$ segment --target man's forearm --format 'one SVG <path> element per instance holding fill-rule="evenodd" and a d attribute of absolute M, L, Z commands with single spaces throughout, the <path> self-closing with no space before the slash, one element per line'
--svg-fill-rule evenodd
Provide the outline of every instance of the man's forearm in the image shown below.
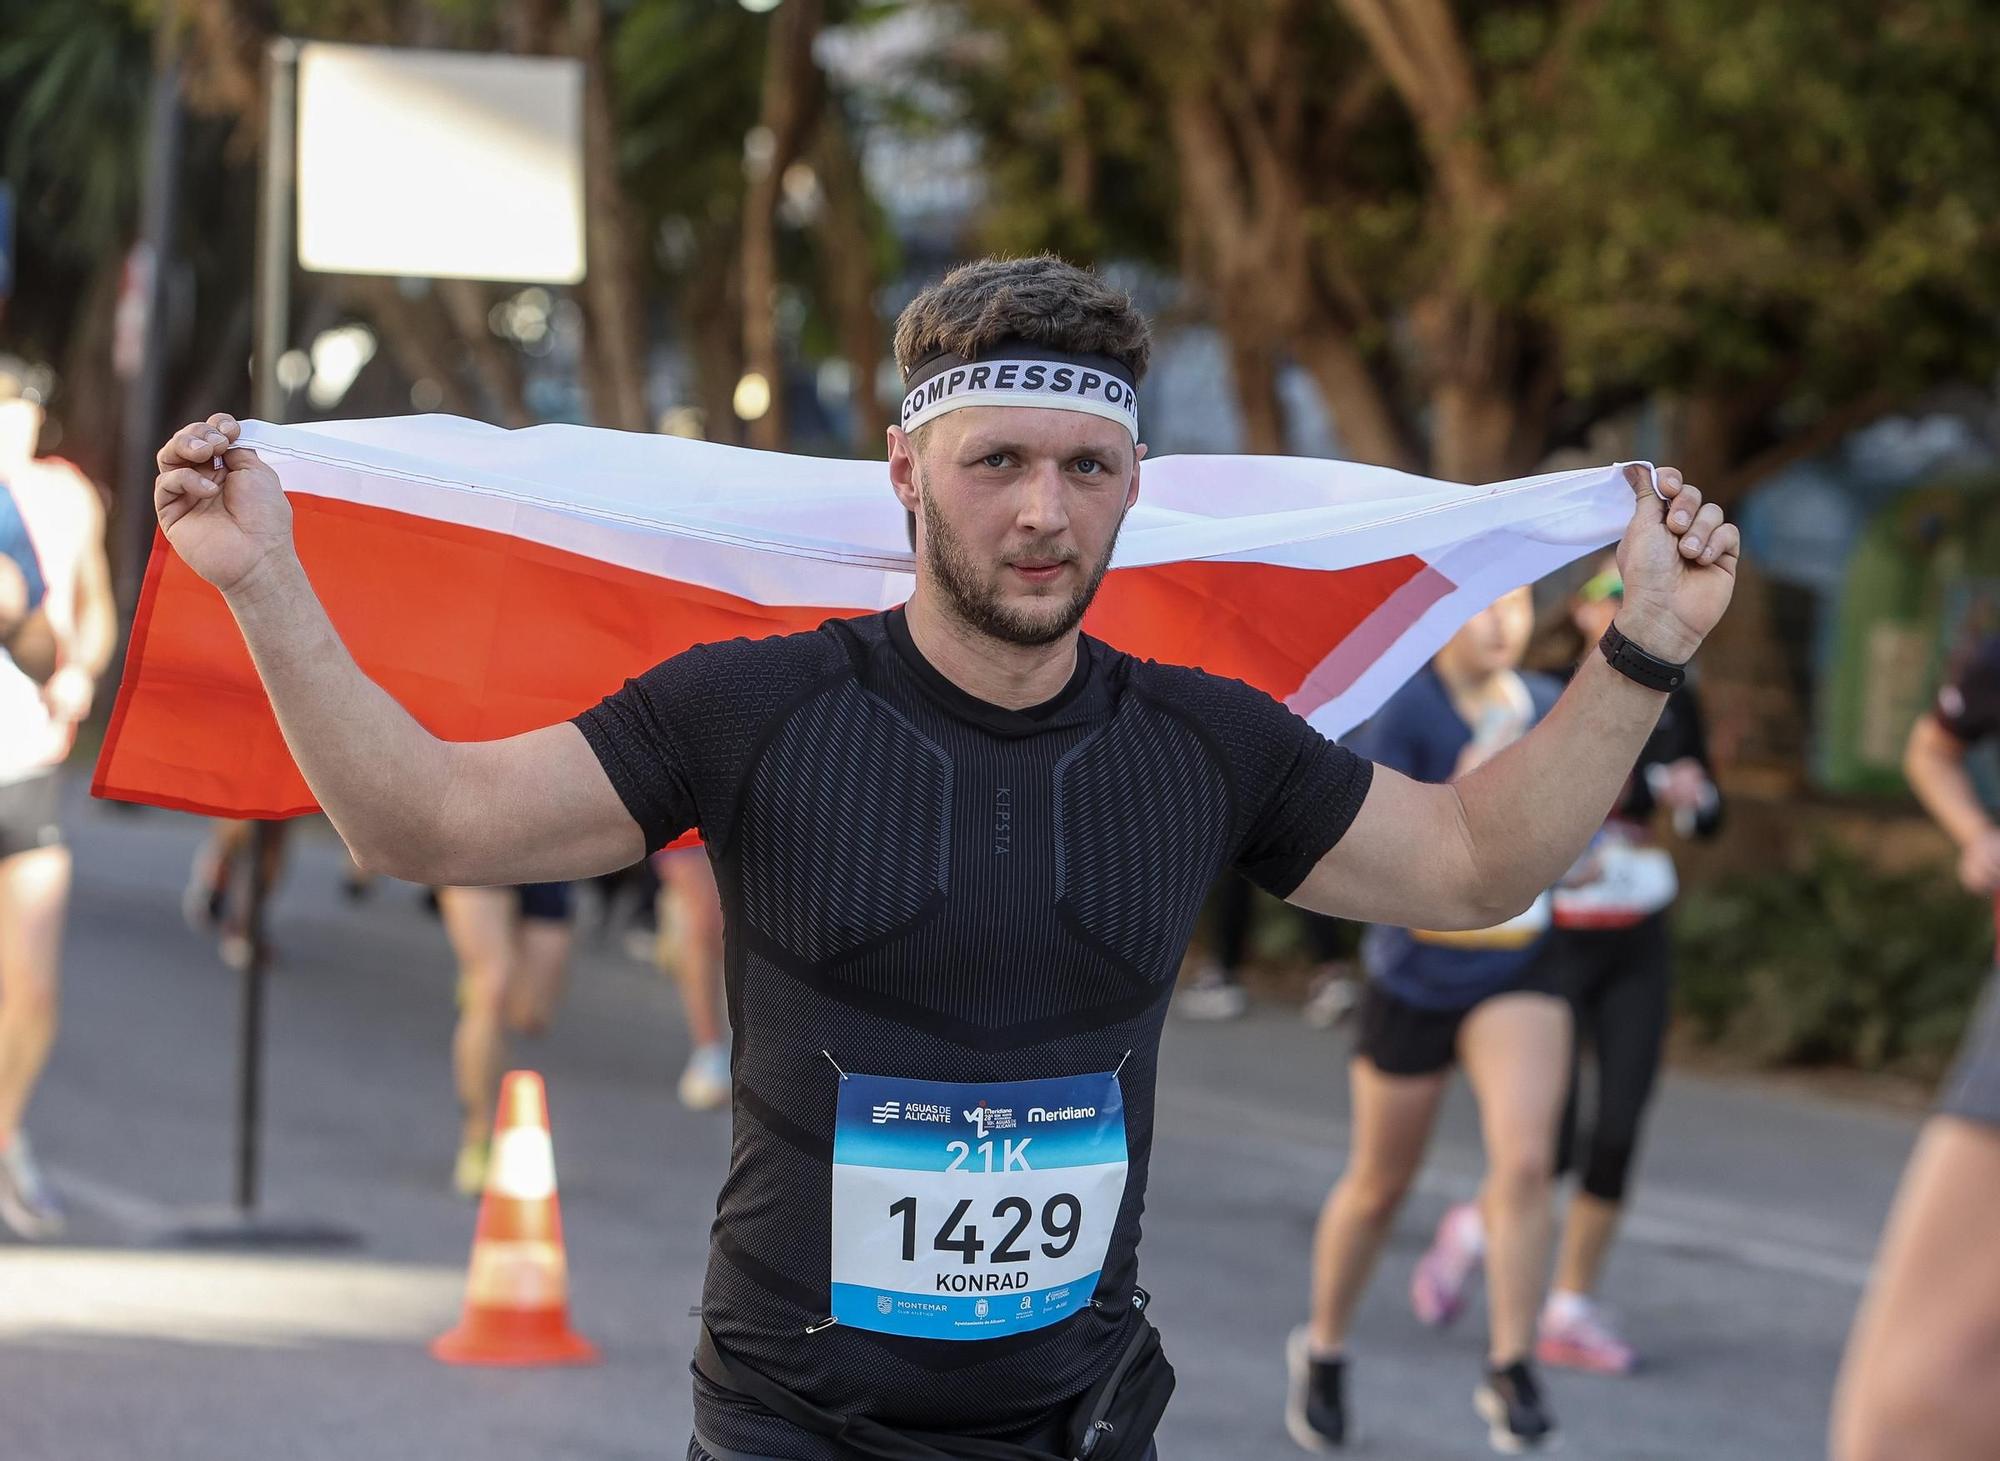
<path fill-rule="evenodd" d="M 272 563 L 227 598 L 272 703 L 287 744 L 315 797 L 362 864 L 382 867 L 386 858 L 419 853 L 436 834 L 437 811 L 449 800 L 450 747 L 432 735 L 361 671 L 339 636 L 295 557 Z"/>
<path fill-rule="evenodd" d="M 1496 922 L 1523 909 L 1567 871 L 1612 810 L 1666 702 L 1666 695 L 1638 685 L 1592 652 L 1550 714 L 1522 740 L 1454 784 L 1464 807 L 1467 837 L 1482 894 L 1489 896 Z"/>

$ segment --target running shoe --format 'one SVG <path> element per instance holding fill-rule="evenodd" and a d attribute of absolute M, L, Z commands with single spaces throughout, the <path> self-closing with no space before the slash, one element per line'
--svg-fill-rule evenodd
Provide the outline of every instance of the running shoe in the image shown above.
<path fill-rule="evenodd" d="M 701 1111 L 718 1109 L 726 1106 L 730 1099 L 730 1080 L 729 1053 L 727 1047 L 718 1044 L 698 1047 L 693 1053 L 679 1080 L 678 1095 L 680 1102 L 689 1109 Z"/>
<path fill-rule="evenodd" d="M 1228 977 L 1217 965 L 1207 965 L 1200 970 L 1175 1000 L 1175 1010 L 1184 1019 L 1209 1022 L 1227 1021 L 1242 1017 L 1248 1010 L 1248 996 L 1240 983 Z"/>
<path fill-rule="evenodd" d="M 1313 1357 L 1308 1328 L 1301 1326 L 1293 1330 L 1286 1345 L 1289 1380 L 1286 1419 L 1287 1430 L 1296 1443 L 1305 1450 L 1321 1452 L 1344 1447 L 1349 1442 L 1345 1400 L 1345 1358 L 1323 1359 Z"/>
<path fill-rule="evenodd" d="M 484 1194 L 491 1151 L 490 1141 L 469 1141 L 462 1144 L 455 1159 L 452 1182 L 454 1190 L 461 1197 L 476 1198 Z"/>
<path fill-rule="evenodd" d="M 182 896 L 182 909 L 184 920 L 192 931 L 199 933 L 207 932 L 219 925 L 226 900 L 226 888 L 223 864 L 210 847 L 205 846 L 198 850 L 191 862 L 188 881 Z"/>
<path fill-rule="evenodd" d="M 1544 1366 L 1579 1370 L 1601 1375 L 1629 1375 L 1636 1366 L 1636 1353 L 1618 1334 L 1608 1316 L 1586 1295 L 1557 1291 L 1550 1294 L 1540 1316 L 1536 1360 Z"/>
<path fill-rule="evenodd" d="M 1343 1024 L 1358 1006 L 1360 991 L 1358 981 L 1349 966 L 1331 965 L 1313 980 L 1302 1010 L 1302 1018 L 1309 1027 L 1317 1029 L 1331 1029 Z"/>
<path fill-rule="evenodd" d="M 1483 1220 L 1476 1205 L 1468 1203 L 1451 1207 L 1439 1223 L 1433 1242 L 1413 1271 L 1410 1293 L 1413 1311 L 1420 1322 L 1431 1327 L 1448 1327 L 1463 1311 L 1470 1282 L 1478 1270 L 1484 1254 Z"/>
<path fill-rule="evenodd" d="M 1525 1359 L 1497 1369 L 1489 1368 L 1474 1397 L 1475 1408 L 1489 1426 L 1489 1443 L 1496 1452 L 1510 1455 L 1553 1448 L 1558 1439 L 1556 1422 L 1541 1392 L 1539 1383 Z"/>
<path fill-rule="evenodd" d="M 0 1151 L 0 1221 L 19 1238 L 31 1241 L 43 1240 L 59 1235 L 64 1228 L 64 1213 L 53 1189 L 35 1161 L 25 1132 L 16 1132 L 9 1144 Z"/>

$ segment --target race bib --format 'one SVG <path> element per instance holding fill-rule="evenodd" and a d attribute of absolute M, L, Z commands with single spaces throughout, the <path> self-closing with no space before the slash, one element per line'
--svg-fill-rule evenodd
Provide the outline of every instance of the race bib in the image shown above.
<path fill-rule="evenodd" d="M 1570 929 L 1605 929 L 1629 927 L 1670 906 L 1678 894 L 1677 872 L 1671 857 L 1664 849 L 1636 845 L 1616 838 L 1604 838 L 1594 847 L 1586 860 L 1590 875 L 1579 884 L 1557 888 L 1554 897 L 1555 924 Z"/>
<path fill-rule="evenodd" d="M 1128 1160 L 1122 1095 L 1114 1072 L 1034 1081 L 955 1083 L 849 1073 L 839 1084 L 832 1172 L 831 1315 L 844 1326 L 945 1341 L 987 1339 L 1051 1325 L 1088 1306 L 1102 1269 L 1125 1188 Z"/>

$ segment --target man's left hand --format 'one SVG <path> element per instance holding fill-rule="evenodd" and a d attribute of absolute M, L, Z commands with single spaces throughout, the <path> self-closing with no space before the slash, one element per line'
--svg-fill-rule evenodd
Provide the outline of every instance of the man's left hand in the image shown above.
<path fill-rule="evenodd" d="M 1633 516 L 1616 554 L 1626 593 L 1616 621 L 1620 631 L 1642 650 L 1675 664 L 1688 660 L 1723 615 L 1733 591 L 1740 550 L 1740 535 L 1717 504 L 1705 502 L 1699 490 L 1685 481 L 1677 468 L 1630 465 L 1624 470 L 1636 496 Z"/>

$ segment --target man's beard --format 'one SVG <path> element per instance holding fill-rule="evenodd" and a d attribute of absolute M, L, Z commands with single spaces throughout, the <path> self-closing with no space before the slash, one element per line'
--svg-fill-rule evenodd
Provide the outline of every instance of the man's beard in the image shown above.
<path fill-rule="evenodd" d="M 928 473 L 919 473 L 919 490 L 924 512 L 924 554 L 931 575 L 954 614 L 970 628 L 1003 642 L 1024 647 L 1042 647 L 1063 638 L 1080 624 L 1108 569 L 1117 538 L 1116 530 L 1100 561 L 1053 617 L 1031 617 L 1005 602 L 991 579 L 983 582 L 977 565 L 937 507 L 929 489 Z"/>

